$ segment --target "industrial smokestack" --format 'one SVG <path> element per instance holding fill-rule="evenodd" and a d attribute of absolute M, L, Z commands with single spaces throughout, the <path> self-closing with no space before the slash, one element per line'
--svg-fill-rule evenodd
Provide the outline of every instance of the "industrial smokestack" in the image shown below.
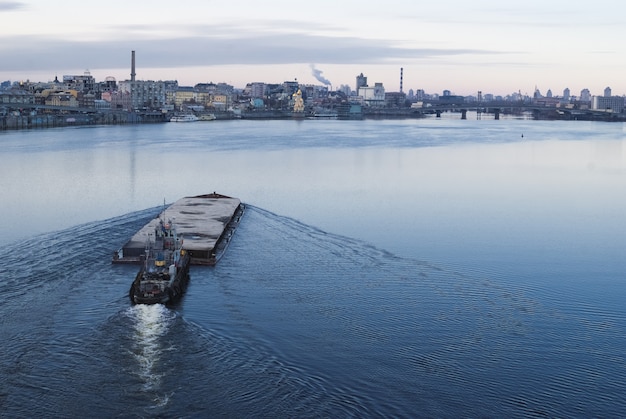
<path fill-rule="evenodd" d="M 404 92 L 403 91 L 403 69 L 401 66 L 400 71 L 400 93 Z"/>
<path fill-rule="evenodd" d="M 135 75 L 136 77 L 135 68 L 135 52 L 133 49 L 131 56 L 131 81 L 135 81 Z"/>

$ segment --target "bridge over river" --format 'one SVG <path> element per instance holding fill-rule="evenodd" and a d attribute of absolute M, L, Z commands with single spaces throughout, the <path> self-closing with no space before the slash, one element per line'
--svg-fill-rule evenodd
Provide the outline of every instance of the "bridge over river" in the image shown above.
<path fill-rule="evenodd" d="M 477 119 L 481 119 L 483 114 L 494 114 L 494 119 L 499 120 L 501 114 L 514 115 L 519 115 L 530 114 L 535 119 L 589 120 L 610 121 L 626 121 L 626 114 L 622 113 L 616 113 L 605 110 L 578 109 L 570 108 L 551 107 L 534 104 L 500 102 L 502 103 L 457 103 L 443 104 L 436 102 L 429 102 L 420 108 L 416 108 L 421 114 L 434 114 L 440 118 L 442 113 L 449 112 L 459 113 L 462 119 L 467 119 L 467 111 L 476 112 Z"/>

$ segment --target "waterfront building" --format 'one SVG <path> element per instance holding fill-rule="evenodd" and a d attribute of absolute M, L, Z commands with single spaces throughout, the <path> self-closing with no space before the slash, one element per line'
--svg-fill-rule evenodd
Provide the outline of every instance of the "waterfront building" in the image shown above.
<path fill-rule="evenodd" d="M 30 105 L 35 104 L 35 95 L 30 92 L 18 89 L 0 90 L 0 104 L 5 105 Z"/>
<path fill-rule="evenodd" d="M 45 105 L 52 106 L 58 106 L 69 107 L 74 108 L 79 107 L 79 102 L 77 99 L 77 93 L 74 89 L 70 91 L 66 91 L 50 92 L 45 98 Z"/>
<path fill-rule="evenodd" d="M 536 105 L 546 107 L 559 107 L 562 101 L 558 98 L 545 96 L 547 97 L 538 97 L 533 99 L 533 103 Z"/>
<path fill-rule="evenodd" d="M 76 97 L 78 101 L 79 105 L 79 107 L 88 108 L 94 108 L 95 106 L 96 95 L 95 94 L 91 92 L 87 93 L 82 92 L 78 92 Z"/>
<path fill-rule="evenodd" d="M 267 85 L 262 82 L 253 82 L 247 84 L 244 90 L 244 94 L 251 98 L 262 98 L 266 97 L 267 93 Z"/>
<path fill-rule="evenodd" d="M 132 105 L 131 104 L 131 96 L 129 92 L 118 91 L 110 92 L 110 95 L 104 95 L 102 96 L 104 100 L 110 99 L 110 108 L 116 110 L 130 110 Z"/>
<path fill-rule="evenodd" d="M 94 100 L 94 107 L 99 110 L 108 110 L 111 108 L 110 97 L 110 92 L 105 93 L 108 95 L 109 100 L 102 99 L 98 99 Z"/>
<path fill-rule="evenodd" d="M 172 100 L 168 103 L 173 103 L 176 109 L 180 109 L 184 104 L 193 103 L 193 104 L 197 103 L 198 96 L 198 92 L 194 88 L 190 86 L 179 86 L 173 93 Z"/>
<path fill-rule="evenodd" d="M 111 76 L 107 76 L 104 82 L 98 83 L 98 87 L 95 88 L 100 92 L 100 98 L 103 93 L 108 92 L 112 92 L 116 90 L 117 90 L 117 83 L 115 78 Z"/>
<path fill-rule="evenodd" d="M 165 83 L 162 81 L 148 81 L 126 80 L 118 83 L 118 93 L 130 96 L 129 108 L 123 108 L 129 110 L 152 109 L 161 109 L 166 103 Z"/>
<path fill-rule="evenodd" d="M 608 112 L 617 113 L 622 113 L 624 110 L 624 103 L 625 99 L 621 96 L 593 96 L 591 106 L 593 110 L 604 110 Z"/>
<path fill-rule="evenodd" d="M 101 98 L 101 93 L 99 89 L 101 84 L 95 82 L 94 77 L 87 71 L 82 75 L 64 75 L 62 86 L 67 90 L 77 92 L 76 97 L 80 107 L 92 108 L 95 107 L 95 100 Z"/>
<path fill-rule="evenodd" d="M 195 90 L 199 92 L 203 92 L 213 94 L 217 92 L 218 92 L 218 87 L 216 84 L 212 83 L 197 83 L 194 87 Z"/>
<path fill-rule="evenodd" d="M 263 99 L 259 98 L 251 98 L 250 101 L 250 106 L 255 109 L 262 109 L 265 107 L 265 103 Z"/>
<path fill-rule="evenodd" d="M 385 106 L 393 108 L 404 107 L 406 99 L 406 94 L 402 92 L 386 92 L 385 95 Z"/>
<path fill-rule="evenodd" d="M 340 86 L 337 90 L 342 92 L 347 97 L 352 96 L 352 91 L 349 85 L 340 85 Z"/>
<path fill-rule="evenodd" d="M 563 100 L 565 101 L 569 101 L 570 99 L 571 93 L 570 95 L 570 90 L 569 88 L 565 88 L 563 92 Z"/>
<path fill-rule="evenodd" d="M 180 86 L 176 91 L 167 91 L 167 103 L 174 105 L 175 109 L 180 109 L 191 106 L 199 106 L 219 108 L 227 108 L 230 104 L 232 102 L 231 95 L 220 93 L 216 85 L 212 85 L 217 88 L 210 89 L 202 88 L 206 85 L 196 85 L 195 87 L 185 86 Z"/>
<path fill-rule="evenodd" d="M 67 90 L 68 89 L 74 90 L 78 92 L 93 93 L 96 85 L 94 77 L 87 71 L 82 75 L 63 75 L 63 84 Z"/>
<path fill-rule="evenodd" d="M 604 97 L 610 97 L 612 96 L 612 92 L 610 87 L 606 87 L 604 90 Z"/>
<path fill-rule="evenodd" d="M 302 93 L 302 98 L 305 102 L 321 97 L 321 94 L 318 86 L 310 84 L 305 84 L 307 85 L 300 85 L 300 89 Z"/>
<path fill-rule="evenodd" d="M 367 81 L 367 77 L 362 74 L 364 73 L 359 73 L 361 74 L 356 77 L 356 94 L 360 96 L 362 96 L 360 92 L 359 91 L 360 88 L 366 87 L 368 86 Z"/>
<path fill-rule="evenodd" d="M 296 81 L 286 81 L 282 83 L 283 89 L 283 93 L 291 97 L 291 95 L 295 94 L 298 91 L 299 87 L 299 83 Z"/>
<path fill-rule="evenodd" d="M 581 90 L 580 95 L 580 101 L 583 102 L 590 102 L 591 100 L 591 95 L 589 89 L 585 88 Z"/>
<path fill-rule="evenodd" d="M 382 83 L 375 83 L 374 87 L 361 86 L 358 90 L 358 94 L 362 99 L 365 104 L 371 107 L 383 107 L 385 103 L 385 90 Z"/>
<path fill-rule="evenodd" d="M 210 101 L 209 106 L 210 106 L 219 110 L 225 111 L 225 110 L 229 109 L 232 104 L 232 96 L 224 94 L 215 94 L 210 96 Z"/>
<path fill-rule="evenodd" d="M 235 94 L 235 90 L 234 86 L 231 85 L 226 83 L 220 82 L 221 83 L 217 83 L 216 87 L 215 92 L 210 92 L 213 93 L 229 95 L 231 96 Z M 210 84 L 214 85 L 213 83 Z"/>
<path fill-rule="evenodd" d="M 135 51 L 131 51 L 131 67 L 130 80 L 122 81 L 118 83 L 118 89 L 112 97 L 111 105 L 118 109 L 124 109 L 130 111 L 153 109 L 162 109 L 166 104 L 166 83 L 162 81 L 149 81 L 136 80 L 135 61 Z"/>
<path fill-rule="evenodd" d="M 466 102 L 465 97 L 457 95 L 453 95 L 448 91 L 444 91 L 444 95 L 439 97 L 438 100 L 441 104 L 453 105 L 458 105 L 462 104 Z"/>
<path fill-rule="evenodd" d="M 328 86 L 325 86 L 308 84 L 306 85 L 300 85 L 300 89 L 302 92 L 304 100 L 312 100 L 328 98 L 329 94 Z M 345 97 L 346 96 L 344 92 Z"/>
<path fill-rule="evenodd" d="M 178 81 L 176 80 L 165 80 L 167 81 L 163 81 L 166 91 L 174 91 L 178 89 L 179 85 Z"/>

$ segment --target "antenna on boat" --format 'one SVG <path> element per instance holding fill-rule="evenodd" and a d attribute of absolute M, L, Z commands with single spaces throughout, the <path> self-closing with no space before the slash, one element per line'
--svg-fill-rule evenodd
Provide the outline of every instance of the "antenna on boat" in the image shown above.
<path fill-rule="evenodd" d="M 152 245 L 151 241 L 152 233 L 148 233 L 148 236 L 146 244 L 145 253 L 145 258 L 144 262 L 145 266 L 145 269 L 148 269 L 148 261 L 150 256 L 150 252 Z"/>

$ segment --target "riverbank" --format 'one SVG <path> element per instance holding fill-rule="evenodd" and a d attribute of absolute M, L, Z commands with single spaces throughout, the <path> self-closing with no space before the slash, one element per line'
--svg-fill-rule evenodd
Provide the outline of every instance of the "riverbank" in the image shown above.
<path fill-rule="evenodd" d="M 15 112 L 5 115 L 0 116 L 0 130 L 16 130 L 27 129 L 50 128 L 73 126 L 96 125 L 112 125 L 165 122 L 166 120 L 163 114 L 159 112 L 145 112 L 141 113 L 122 111 L 92 112 L 82 111 L 69 113 L 65 111 L 49 113 L 40 114 L 31 112 L 27 114 L 22 114 Z"/>
<path fill-rule="evenodd" d="M 148 124 L 169 122 L 171 114 L 157 111 L 142 111 L 134 112 L 124 111 L 98 110 L 83 108 L 68 110 L 45 110 L 43 114 L 36 111 L 15 110 L 0 116 L 0 131 L 7 130 L 39 129 L 74 126 L 104 125 Z M 431 108 L 407 109 L 364 108 L 358 113 L 295 113 L 291 111 L 279 110 L 214 111 L 210 114 L 215 116 L 215 120 L 270 120 L 315 119 L 360 120 L 367 119 L 414 119 L 434 117 L 438 118 L 443 114 L 459 114 L 459 119 L 464 119 L 467 111 L 462 109 L 436 111 Z M 626 122 L 626 115 L 608 112 L 590 111 L 566 111 L 550 108 L 543 110 L 536 109 L 515 113 L 504 108 L 501 114 L 535 120 L 558 120 L 614 122 Z M 479 119 L 491 114 L 490 110 L 477 114 Z"/>

